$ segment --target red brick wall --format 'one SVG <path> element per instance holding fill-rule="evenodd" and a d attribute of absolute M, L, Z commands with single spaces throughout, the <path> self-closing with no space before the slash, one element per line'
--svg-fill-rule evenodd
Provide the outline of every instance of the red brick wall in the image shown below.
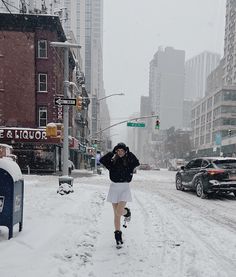
<path fill-rule="evenodd" d="M 50 46 L 50 41 L 57 41 L 57 33 L 40 29 L 33 33 L 11 32 L 7 31 L 1 32 L 0 41 L 0 125 L 5 126 L 13 126 L 33 128 L 38 128 L 38 108 L 41 106 L 46 106 L 48 111 L 48 122 L 61 122 L 58 118 L 58 107 L 54 103 L 55 96 L 63 95 L 64 67 L 64 53 L 62 48 L 54 48 Z M 48 59 L 43 59 L 37 58 L 37 44 L 39 39 L 44 39 L 48 41 Z M 38 92 L 38 73 L 47 73 L 48 77 L 48 93 Z"/>
<path fill-rule="evenodd" d="M 63 73 L 64 69 L 64 64 L 63 49 L 59 48 L 54 48 L 50 46 L 50 42 L 58 40 L 56 34 L 56 33 L 48 31 L 36 30 L 35 44 L 37 47 L 37 40 L 44 39 L 48 41 L 48 59 L 36 59 L 36 75 L 39 73 L 48 73 L 48 93 L 37 93 L 37 79 L 36 81 L 37 107 L 42 106 L 48 106 L 48 122 L 61 122 L 57 120 L 58 107 L 54 104 L 54 100 L 56 96 L 63 94 L 63 85 L 64 77 Z"/>
<path fill-rule="evenodd" d="M 29 33 L 2 31 L 0 38 L 0 125 L 11 126 L 31 127 L 35 127 L 35 83 L 35 56 L 34 33 Z"/>

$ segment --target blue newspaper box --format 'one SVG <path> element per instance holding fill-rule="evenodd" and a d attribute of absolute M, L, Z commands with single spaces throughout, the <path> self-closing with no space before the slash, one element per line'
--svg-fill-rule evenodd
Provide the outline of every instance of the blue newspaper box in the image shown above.
<path fill-rule="evenodd" d="M 23 226 L 23 208 L 24 186 L 24 182 L 22 174 L 18 164 L 9 158 L 0 158 L 0 226 L 6 226 L 9 230 L 9 234 L 8 239 L 12 238 L 13 234 L 13 228 L 15 224 L 19 223 L 19 231 L 21 231 Z"/>

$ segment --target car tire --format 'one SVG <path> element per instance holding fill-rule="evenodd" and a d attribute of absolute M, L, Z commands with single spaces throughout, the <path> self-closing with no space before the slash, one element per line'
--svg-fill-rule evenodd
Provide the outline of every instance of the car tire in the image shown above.
<path fill-rule="evenodd" d="M 176 176 L 176 189 L 179 190 L 183 191 L 184 189 L 182 182 L 181 176 L 177 175 L 179 176 Z"/>
<path fill-rule="evenodd" d="M 202 198 L 202 199 L 206 198 L 207 194 L 205 193 L 204 192 L 203 187 L 203 183 L 201 179 L 199 177 L 195 182 L 196 193 L 198 197 Z"/>

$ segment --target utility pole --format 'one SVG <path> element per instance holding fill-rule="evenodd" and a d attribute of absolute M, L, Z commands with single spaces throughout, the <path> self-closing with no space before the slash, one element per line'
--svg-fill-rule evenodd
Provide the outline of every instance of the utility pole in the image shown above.
<path fill-rule="evenodd" d="M 68 176 L 68 169 L 69 149 L 68 133 L 69 121 L 69 108 L 66 104 L 63 108 L 63 123 L 64 127 L 63 134 L 63 172 L 63 176 L 59 178 L 59 184 L 62 183 L 67 183 L 71 185 L 72 185 L 73 181 L 73 178 Z M 70 83 L 68 79 L 69 79 L 69 49 L 72 48 L 80 48 L 82 47 L 77 44 L 73 44 L 66 41 L 67 42 L 52 42 L 49 44 L 53 47 L 57 47 L 64 48 L 64 98 L 68 98 L 68 90 Z"/>
<path fill-rule="evenodd" d="M 95 135 L 96 135 L 106 130 L 121 124 L 131 121 L 136 120 L 150 118 L 157 117 L 160 115 L 155 114 L 153 115 L 145 116 L 137 117 L 129 119 L 116 123 L 105 128 L 95 133 Z"/>
<path fill-rule="evenodd" d="M 126 94 L 122 93 L 114 93 L 109 95 L 108 95 L 101 98 L 93 97 L 91 97 L 92 100 L 93 98 L 95 102 L 96 114 L 96 123 L 98 120 L 97 118 L 98 110 L 100 111 L 99 102 L 110 97 L 115 96 L 123 96 Z M 94 173 L 98 173 L 97 162 L 97 143 L 95 143 L 95 158 Z M 92 133 L 92 138 L 93 136 L 93 135 L 97 135 L 98 133 L 102 133 L 98 131 L 99 132 Z M 95 140 L 100 141 L 96 136 L 95 139 Z"/>

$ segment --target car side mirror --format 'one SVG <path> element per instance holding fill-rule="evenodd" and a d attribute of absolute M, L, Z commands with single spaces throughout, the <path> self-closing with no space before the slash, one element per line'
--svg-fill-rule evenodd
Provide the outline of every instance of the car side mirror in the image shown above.
<path fill-rule="evenodd" d="M 180 169 L 183 170 L 185 169 L 185 166 L 181 166 Z"/>

